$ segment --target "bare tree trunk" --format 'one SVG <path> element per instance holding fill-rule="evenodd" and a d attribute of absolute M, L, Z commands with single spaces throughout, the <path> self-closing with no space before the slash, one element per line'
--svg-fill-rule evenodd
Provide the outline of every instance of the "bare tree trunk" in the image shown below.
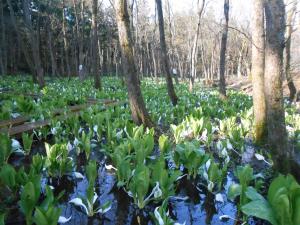
<path fill-rule="evenodd" d="M 68 44 L 67 38 L 66 25 L 66 21 L 65 4 L 65 0 L 63 0 L 62 3 L 63 3 L 62 8 L 62 18 L 63 16 L 62 25 L 63 39 L 64 45 L 64 49 L 63 54 L 64 52 L 65 59 L 67 70 L 67 76 L 69 77 L 71 76 L 70 63 L 69 57 Z"/>
<path fill-rule="evenodd" d="M 64 47 L 63 45 L 60 49 L 60 55 L 61 53 L 60 62 L 60 72 L 63 76 L 65 74 L 64 61 L 64 56 L 63 58 L 64 52 Z"/>
<path fill-rule="evenodd" d="M 154 124 L 151 120 L 150 116 L 147 111 L 145 105 L 141 91 L 139 83 L 137 71 L 136 66 L 134 61 L 133 48 L 132 38 L 131 34 L 129 17 L 127 5 L 127 0 L 115 0 L 115 4 L 116 16 L 120 44 L 121 48 L 122 58 L 123 71 L 126 78 L 126 82 L 128 91 L 128 95 L 132 116 L 133 121 L 137 124 L 143 124 L 148 127 L 154 127 Z"/>
<path fill-rule="evenodd" d="M 285 67 L 286 77 L 290 93 L 290 101 L 295 101 L 296 99 L 296 95 L 297 91 L 292 78 L 290 62 L 291 60 L 291 40 L 293 27 L 292 24 L 293 20 L 297 7 L 297 2 L 298 1 L 294 0 L 294 2 L 289 1 L 291 2 L 288 4 L 292 4 L 292 8 L 287 12 L 286 23 L 286 36 L 285 55 Z"/>
<path fill-rule="evenodd" d="M 189 89 L 190 93 L 193 89 L 194 83 L 195 78 L 196 80 L 197 72 L 197 65 L 198 47 L 199 34 L 200 32 L 201 19 L 205 4 L 205 0 L 202 0 L 202 4 L 200 6 L 199 0 L 198 1 L 198 21 L 195 35 L 192 49 L 191 62 L 191 73 L 189 87 Z"/>
<path fill-rule="evenodd" d="M 108 61 L 107 63 L 108 59 L 107 61 L 108 55 L 107 57 L 108 52 L 107 54 L 108 48 L 107 43 L 103 43 L 102 56 L 102 75 L 107 75 L 109 73 L 108 70 L 108 65 L 107 67 Z"/>
<path fill-rule="evenodd" d="M 220 97 L 223 99 L 227 99 L 226 92 L 225 71 L 226 61 L 226 51 L 227 45 L 228 31 L 229 13 L 229 0 L 224 0 L 224 15 L 225 21 L 223 25 L 222 38 L 221 42 L 220 59 L 220 67 L 219 76 L 220 74 L 219 89 Z"/>
<path fill-rule="evenodd" d="M 1 27 L 1 31 L 0 54 L 0 76 L 1 74 L 3 75 L 7 74 L 7 51 L 5 43 L 6 43 L 5 32 L 5 27 L 3 11 L 4 6 L 3 1 L 0 1 L 0 13 Z"/>
<path fill-rule="evenodd" d="M 76 57 L 78 61 L 78 65 L 76 65 L 76 71 L 80 79 L 83 80 L 83 74 L 84 76 L 83 69 L 84 71 L 83 64 L 83 49 L 82 30 L 82 26 L 80 26 L 80 22 L 82 23 L 83 23 L 82 19 L 82 15 L 81 14 L 81 19 L 79 23 L 79 21 L 77 9 L 77 0 L 73 0 L 73 4 L 75 19 L 75 27 L 76 45 L 76 49 L 78 53 L 78 56 L 76 53 Z M 83 10 L 83 5 L 84 7 L 83 0 L 80 0 L 81 2 L 81 13 Z"/>
<path fill-rule="evenodd" d="M 160 39 L 160 44 L 162 57 L 164 69 L 164 71 L 166 75 L 166 80 L 168 92 L 170 98 L 173 105 L 175 106 L 177 103 L 178 99 L 175 92 L 173 82 L 168 59 L 166 43 L 165 39 L 164 22 L 161 0 L 156 0 L 157 9 L 159 25 Z"/>
<path fill-rule="evenodd" d="M 264 11 L 264 4 L 265 0 L 255 0 L 253 8 L 252 27 L 252 72 L 251 70 L 253 89 L 253 101 L 254 123 L 254 138 L 257 143 L 262 143 L 266 139 L 267 135 L 267 129 L 266 106 L 264 88 L 264 82 L 265 60 L 265 46 Z"/>
<path fill-rule="evenodd" d="M 51 19 L 49 19 L 48 24 L 49 22 L 48 27 L 48 41 L 49 51 L 51 63 L 51 72 L 52 76 L 56 76 L 57 74 L 57 66 L 56 59 L 54 55 L 53 41 L 52 34 L 52 28 Z"/>
<path fill-rule="evenodd" d="M 280 172 L 285 174 L 290 171 L 290 167 L 291 153 L 288 147 L 286 127 L 285 126 L 285 115 L 283 101 L 282 79 L 283 75 L 283 51 L 285 40 L 284 36 L 285 26 L 285 6 L 283 0 L 268 0 L 265 8 L 266 18 L 266 44 L 265 67 L 265 91 L 267 111 L 268 135 L 268 142 L 270 146 L 275 167 Z"/>
<path fill-rule="evenodd" d="M 171 9 L 170 2 L 171 1 L 167 0 L 166 5 L 167 5 L 168 19 L 169 32 L 170 32 L 169 38 L 169 42 L 171 51 L 170 56 L 170 62 L 172 70 L 175 69 L 175 57 L 176 59 L 175 52 L 176 50 L 174 44 L 174 36 L 172 26 L 171 13 Z M 174 79 L 177 85 L 178 83 L 179 85 L 178 74 L 172 74 L 174 75 Z"/>
<path fill-rule="evenodd" d="M 93 44 L 91 51 L 92 49 L 92 72 L 94 76 L 94 84 L 96 89 L 101 89 L 101 86 L 99 74 L 99 64 L 98 45 L 98 34 L 97 30 L 98 28 L 97 23 L 98 5 L 98 0 L 93 0 L 92 11 L 92 40 Z"/>
<path fill-rule="evenodd" d="M 28 35 L 30 45 L 32 49 L 32 54 L 34 63 L 35 71 L 37 76 L 37 80 L 40 87 L 41 88 L 45 86 L 44 76 L 44 72 L 41 64 L 40 53 L 39 43 L 36 31 L 33 29 L 30 12 L 30 1 L 28 0 L 23 0 L 24 22 L 25 21 L 26 28 L 28 29 L 27 35 Z"/>
<path fill-rule="evenodd" d="M 238 63 L 237 68 L 237 76 L 238 78 L 242 77 L 243 73 L 243 58 L 244 48 L 244 44 L 242 44 L 242 46 L 240 50 L 239 51 Z"/>
<path fill-rule="evenodd" d="M 80 17 L 80 27 L 78 37 L 79 35 L 79 43 L 78 41 L 79 47 L 79 76 L 81 80 L 85 79 L 85 69 L 86 71 L 84 60 L 85 59 L 83 41 L 84 43 L 84 2 L 85 4 L 84 0 L 81 0 Z"/>
<path fill-rule="evenodd" d="M 36 80 L 35 68 L 33 67 L 33 63 L 30 58 L 29 53 L 25 47 L 25 46 L 19 32 L 17 23 L 13 8 L 11 2 L 11 0 L 7 0 L 8 8 L 9 6 L 10 17 L 12 24 L 16 33 L 18 44 L 22 50 L 23 53 L 25 57 L 26 62 L 30 69 L 32 73 L 33 80 L 36 81 L 37 79 Z"/>

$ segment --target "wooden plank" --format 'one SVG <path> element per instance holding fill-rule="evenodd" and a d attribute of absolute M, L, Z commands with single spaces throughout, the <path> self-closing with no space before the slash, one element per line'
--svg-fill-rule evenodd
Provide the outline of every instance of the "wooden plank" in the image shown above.
<path fill-rule="evenodd" d="M 40 128 L 47 125 L 50 125 L 51 121 L 49 120 L 45 120 L 41 121 L 38 121 L 29 123 L 25 123 L 21 125 L 9 128 L 8 130 L 6 129 L 1 129 L 0 131 L 3 132 L 8 133 L 10 137 L 11 136 L 14 136 L 20 134 L 22 134 L 24 132 L 28 132 L 33 130 L 36 129 Z"/>
<path fill-rule="evenodd" d="M 0 121 L 0 128 L 13 126 L 22 124 L 30 120 L 30 118 L 25 116 L 19 116 L 19 117 L 12 119 Z"/>
<path fill-rule="evenodd" d="M 55 116 L 63 114 L 66 112 L 72 111 L 70 112 L 76 112 L 84 109 L 92 105 L 97 104 L 95 103 L 89 103 L 87 104 L 83 104 L 79 105 L 69 106 L 68 108 L 62 109 L 57 109 L 53 111 L 52 115 Z"/>
<path fill-rule="evenodd" d="M 118 101 L 117 100 L 105 99 L 98 99 L 90 98 L 91 97 L 87 98 L 87 102 L 90 103 L 101 103 L 106 104 L 114 102 Z"/>
<path fill-rule="evenodd" d="M 24 123 L 24 124 L 8 128 L 9 129 L 6 128 L 0 129 L 0 132 L 9 134 L 9 136 L 19 136 L 24 132 L 30 132 L 34 130 L 51 124 L 51 120 L 40 120 L 42 121 L 38 121 L 29 123 Z M 64 115 L 56 116 L 55 118 L 61 121 L 66 120 L 69 116 L 74 115 L 80 113 L 80 111 L 92 105 L 96 105 L 94 104 L 87 104 L 83 105 L 79 105 L 72 107 L 71 113 Z M 114 107 L 120 105 L 126 104 L 128 102 L 126 101 L 119 101 L 121 102 L 116 102 L 108 103 L 105 105 L 105 109 L 109 107 Z"/>
<path fill-rule="evenodd" d="M 4 91 L 0 91 L 0 93 L 10 95 L 21 95 L 29 97 L 38 98 L 42 97 L 43 95 L 44 94 L 29 93 L 18 93 L 13 91 L 9 91 L 3 90 Z"/>
<path fill-rule="evenodd" d="M 0 128 L 9 127 L 19 125 L 24 123 L 30 120 L 30 117 L 24 116 L 19 116 L 19 117 L 12 119 L 0 121 Z M 55 116 L 63 114 L 64 112 L 68 112 L 69 111 L 74 112 L 79 111 L 92 105 L 97 104 L 95 103 L 90 103 L 88 104 L 84 104 L 80 105 L 70 106 L 69 108 L 65 109 L 57 109 L 53 111 L 52 116 Z"/>

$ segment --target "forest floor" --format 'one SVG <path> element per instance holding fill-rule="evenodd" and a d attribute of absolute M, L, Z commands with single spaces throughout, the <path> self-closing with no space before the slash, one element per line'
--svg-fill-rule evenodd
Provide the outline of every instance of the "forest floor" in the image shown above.
<path fill-rule="evenodd" d="M 233 89 L 239 91 L 241 91 L 246 94 L 251 95 L 252 95 L 252 84 L 251 77 L 243 77 L 239 78 L 233 77 L 235 78 L 232 78 L 227 81 L 228 88 Z M 300 88 L 300 72 L 293 75 L 293 80 L 295 85 L 298 91 Z M 286 81 L 285 79 L 283 84 L 284 86 L 283 93 L 284 91 L 284 97 L 288 97 L 289 95 L 289 91 L 288 86 Z"/>
<path fill-rule="evenodd" d="M 113 107 L 104 107 L 105 102 L 127 102 L 127 92 L 120 79 L 108 77 L 102 78 L 102 91 L 93 88 L 93 80 L 65 79 L 61 78 L 48 81 L 46 87 L 41 90 L 31 80 L 21 77 L 5 77 L 0 80 L 0 90 L 18 90 L 18 92 L 2 92 L 0 96 L 0 124 L 8 124 L 3 128 L 10 129 L 11 125 L 7 120 L 27 118 L 25 123 L 44 121 L 51 121 L 45 126 L 24 131 L 18 136 L 8 136 L 5 129 L 0 131 L 0 224 L 13 224 L 18 225 L 29 224 L 57 224 L 57 221 L 65 221 L 66 225 L 83 224 L 123 225 L 194 224 L 237 225 L 245 222 L 250 225 L 265 225 L 270 223 L 254 217 L 257 208 L 265 212 L 257 198 L 265 200 L 271 190 L 276 193 L 286 187 L 295 186 L 299 194 L 300 186 L 294 178 L 278 176 L 272 167 L 272 160 L 268 146 L 255 146 L 252 141 L 252 127 L 253 121 L 252 97 L 233 90 L 228 90 L 228 101 L 221 100 L 216 89 L 202 89 L 197 86 L 191 94 L 186 83 L 176 84 L 176 92 L 180 100 L 175 108 L 168 99 L 165 83 L 144 79 L 141 84 L 145 101 L 152 118 L 164 133 L 156 140 L 154 130 L 134 125 L 128 104 L 118 104 Z M 300 153 L 300 115 L 293 104 L 285 104 L 286 114 L 285 120 L 291 145 Z M 47 217 L 44 223 L 38 214 L 41 207 L 44 214 L 56 209 L 56 215 Z M 268 220 L 275 220 L 275 215 L 286 216 L 277 212 L 271 218 L 259 217 Z M 86 108 L 81 106 L 92 102 L 100 102 Z M 279 180 L 281 183 L 279 189 L 272 188 Z M 243 194 L 248 202 L 242 202 L 239 197 Z M 70 113 L 75 108 L 80 108 L 80 113 Z M 24 212 L 24 207 L 31 208 Z"/>

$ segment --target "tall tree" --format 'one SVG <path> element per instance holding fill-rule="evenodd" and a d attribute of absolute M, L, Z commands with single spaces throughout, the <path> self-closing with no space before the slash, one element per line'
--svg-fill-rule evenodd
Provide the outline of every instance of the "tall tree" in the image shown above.
<path fill-rule="evenodd" d="M 228 33 L 229 13 L 229 0 L 224 0 L 224 21 L 222 33 L 221 46 L 220 53 L 219 80 L 219 90 L 220 96 L 222 99 L 226 99 L 227 98 L 226 93 L 225 71 L 226 61 L 226 53 L 227 45 Z"/>
<path fill-rule="evenodd" d="M 0 28 L 1 35 L 0 40 L 1 38 L 0 45 L 0 76 L 1 74 L 3 75 L 7 73 L 7 52 L 5 42 L 6 42 L 5 37 L 5 26 L 3 10 L 4 12 L 4 5 L 3 1 L 0 1 L 0 16 L 1 24 L 0 22 L 1 30 Z"/>
<path fill-rule="evenodd" d="M 287 14 L 286 19 L 286 36 L 285 55 L 285 68 L 287 83 L 289 88 L 290 94 L 290 100 L 292 101 L 296 100 L 296 95 L 297 91 L 294 83 L 293 80 L 291 72 L 291 44 L 293 27 L 292 22 L 293 24 L 293 19 L 297 9 L 297 0 L 290 0 L 288 5 L 292 6 L 291 7 L 286 13 Z"/>
<path fill-rule="evenodd" d="M 156 4 L 158 17 L 159 24 L 160 40 L 160 44 L 162 57 L 164 70 L 166 77 L 167 88 L 169 97 L 170 97 L 171 101 L 174 106 L 177 104 L 178 98 L 176 95 L 174 88 L 172 77 L 170 69 L 169 61 L 167 53 L 167 49 L 165 37 L 164 25 L 164 21 L 162 8 L 162 4 L 161 0 L 156 0 Z"/>
<path fill-rule="evenodd" d="M 265 59 L 265 44 L 264 13 L 264 4 L 265 0 L 255 0 L 253 4 L 252 29 L 252 67 L 251 71 L 253 88 L 253 100 L 254 122 L 254 138 L 257 143 L 262 143 L 265 139 L 266 141 L 267 127 L 266 108 L 264 88 L 264 81 Z"/>
<path fill-rule="evenodd" d="M 57 64 L 55 54 L 55 50 L 53 38 L 53 24 L 54 18 L 50 11 L 48 10 L 47 9 L 48 13 L 48 17 L 47 34 L 48 38 L 47 43 L 48 41 L 49 52 L 51 63 L 51 72 L 52 76 L 56 76 L 57 74 Z M 49 8 L 53 7 L 51 3 L 53 2 L 49 2 Z"/>
<path fill-rule="evenodd" d="M 127 0 L 115 0 L 116 19 L 117 21 L 119 39 L 122 57 L 123 72 L 125 76 L 128 93 L 128 97 L 133 121 L 137 124 L 143 124 L 148 127 L 153 127 L 154 125 L 146 109 L 138 79 L 138 74 L 134 59 L 133 51 L 133 47 L 132 34 L 130 28 L 130 23 L 128 11 L 128 5 Z"/>
<path fill-rule="evenodd" d="M 98 44 L 98 31 L 97 33 L 98 27 L 97 21 L 98 9 L 98 0 L 93 0 L 92 5 L 92 41 L 93 45 L 91 50 L 92 52 L 92 72 L 94 76 L 94 84 L 96 89 L 100 89 L 101 87 L 100 79 L 99 74 L 99 63 Z"/>
<path fill-rule="evenodd" d="M 282 78 L 283 76 L 283 51 L 285 40 L 284 34 L 285 30 L 285 6 L 283 0 L 267 0 L 265 9 L 266 21 L 266 43 L 265 66 L 265 92 L 267 111 L 268 141 L 270 147 L 272 152 L 272 156 L 276 167 L 280 172 L 285 173 L 290 172 L 290 165 L 291 153 L 288 147 L 287 135 L 285 123 L 285 116 L 283 100 Z"/>
<path fill-rule="evenodd" d="M 62 25 L 63 41 L 64 45 L 63 46 L 63 54 L 65 59 L 65 63 L 67 68 L 67 76 L 69 77 L 71 75 L 70 62 L 69 57 L 68 42 L 67 37 L 66 20 L 66 15 L 65 0 L 62 0 Z"/>
<path fill-rule="evenodd" d="M 75 19 L 75 30 L 76 42 L 78 50 L 78 61 L 79 65 L 77 66 L 76 71 L 78 71 L 78 75 L 81 80 L 83 80 L 85 76 L 85 71 L 86 69 L 84 63 L 85 56 L 84 53 L 84 16 L 85 0 L 80 0 L 80 13 L 78 13 L 77 4 L 78 4 L 77 0 L 73 0 L 73 4 Z"/>
<path fill-rule="evenodd" d="M 194 85 L 194 81 L 197 75 L 197 65 L 196 67 L 197 62 L 198 48 L 198 43 L 200 31 L 201 19 L 205 4 L 205 0 L 202 0 L 202 3 L 200 4 L 199 0 L 198 0 L 197 5 L 198 3 L 198 17 L 197 26 L 194 39 L 192 50 L 191 61 L 191 75 L 190 79 L 189 90 L 192 91 Z"/>
<path fill-rule="evenodd" d="M 45 86 L 44 76 L 44 72 L 41 61 L 38 34 L 36 30 L 34 28 L 32 24 L 31 5 L 31 1 L 27 0 L 23 0 L 23 6 L 24 20 L 27 31 L 26 33 L 28 37 L 31 49 L 32 49 L 32 53 L 34 65 L 37 81 L 39 85 L 41 88 Z"/>
<path fill-rule="evenodd" d="M 11 0 L 8 0 L 6 1 L 9 9 L 11 22 L 15 31 L 18 43 L 22 50 L 23 55 L 24 54 L 26 62 L 28 66 L 29 67 L 32 74 L 33 80 L 36 81 L 35 69 L 31 60 L 29 53 L 25 47 L 25 45 L 19 31 L 16 17 L 13 8 L 13 4 L 12 6 Z"/>

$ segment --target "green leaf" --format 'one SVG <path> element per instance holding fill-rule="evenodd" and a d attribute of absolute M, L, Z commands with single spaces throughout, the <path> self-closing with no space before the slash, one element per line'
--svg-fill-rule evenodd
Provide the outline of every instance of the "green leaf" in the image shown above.
<path fill-rule="evenodd" d="M 144 207 L 144 199 L 148 191 L 150 183 L 150 173 L 149 168 L 142 164 L 141 164 L 137 166 L 134 174 L 129 185 L 129 187 L 134 196 L 136 204 L 137 202 L 140 209 Z"/>
<path fill-rule="evenodd" d="M 300 224 L 300 212 L 299 214 L 300 210 L 300 192 L 298 196 L 296 196 L 296 198 L 294 200 L 293 209 L 294 207 L 293 216 L 293 223 L 296 224 Z"/>
<path fill-rule="evenodd" d="M 275 215 L 269 203 L 265 200 L 255 200 L 241 207 L 242 211 L 242 212 L 248 216 L 252 216 L 257 217 L 261 219 L 269 221 L 272 225 L 278 225 L 277 221 L 276 220 Z"/>
<path fill-rule="evenodd" d="M 4 164 L 8 159 L 12 151 L 12 147 L 11 146 L 12 144 L 11 140 L 7 134 L 1 133 L 0 134 L 0 166 Z"/>
<path fill-rule="evenodd" d="M 5 225 L 5 215 L 6 214 L 2 213 L 0 215 L 0 225 Z"/>
<path fill-rule="evenodd" d="M 237 169 L 236 173 L 241 185 L 245 187 L 250 183 L 250 181 L 254 179 L 253 170 L 250 165 L 247 165 L 243 167 L 242 166 L 238 166 Z"/>
<path fill-rule="evenodd" d="M 27 225 L 31 224 L 32 218 L 32 214 L 35 207 L 37 203 L 40 196 L 40 179 L 38 180 L 39 182 L 37 183 L 36 181 L 30 182 L 27 183 L 24 187 L 21 193 L 21 195 L 20 206 L 23 213 L 25 214 L 26 220 Z"/>
<path fill-rule="evenodd" d="M 22 133 L 22 137 L 23 147 L 26 154 L 28 155 L 30 152 L 33 141 L 33 134 L 30 135 L 26 133 Z"/>
<path fill-rule="evenodd" d="M 269 188 L 268 193 L 268 200 L 271 204 L 276 200 L 279 195 L 285 193 L 287 191 L 286 186 L 288 185 L 286 180 L 284 176 L 280 175 L 280 176 L 273 180 Z"/>
<path fill-rule="evenodd" d="M 234 200 L 237 196 L 241 195 L 242 188 L 240 184 L 231 184 L 228 190 L 228 197 L 231 201 L 235 201 Z"/>
<path fill-rule="evenodd" d="M 131 173 L 130 162 L 129 164 L 128 160 L 122 160 L 117 166 L 117 171 L 118 183 L 118 187 L 122 186 L 126 184 L 127 185 L 130 179 L 131 175 L 132 171 Z"/>
<path fill-rule="evenodd" d="M 170 148 L 170 143 L 168 137 L 164 135 L 161 135 L 159 138 L 159 149 L 163 152 L 167 152 Z"/>
<path fill-rule="evenodd" d="M 16 172 L 14 168 L 10 165 L 8 164 L 3 164 L 5 165 L 1 168 L 0 175 L 1 181 L 10 188 L 12 189 L 13 188 L 16 186 Z"/>
<path fill-rule="evenodd" d="M 48 225 L 48 221 L 47 220 L 46 215 L 44 215 L 43 210 L 38 207 L 37 206 L 35 211 L 34 218 L 34 222 L 38 225 Z"/>
<path fill-rule="evenodd" d="M 86 167 L 86 172 L 87 178 L 89 182 L 95 181 L 95 180 L 97 176 L 97 165 L 95 160 L 91 160 L 93 161 L 90 161 Z"/>
<path fill-rule="evenodd" d="M 247 189 L 245 193 L 247 197 L 248 198 L 253 201 L 256 200 L 265 200 L 264 197 L 257 192 L 256 189 L 250 186 L 251 187 L 247 187 Z"/>

